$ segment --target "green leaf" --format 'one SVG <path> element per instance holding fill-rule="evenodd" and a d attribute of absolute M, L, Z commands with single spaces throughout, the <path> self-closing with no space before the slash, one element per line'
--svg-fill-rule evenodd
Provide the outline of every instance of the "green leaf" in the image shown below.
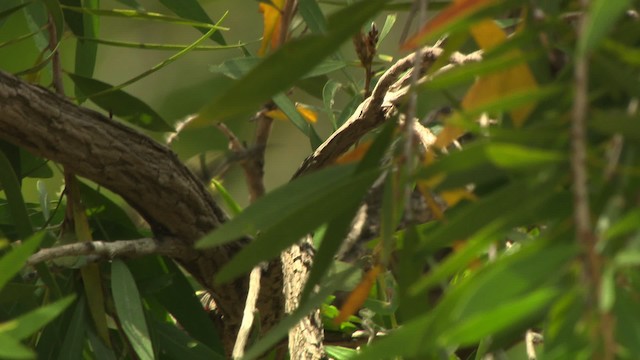
<path fill-rule="evenodd" d="M 167 274 L 171 275 L 171 281 L 169 285 L 157 291 L 153 294 L 154 298 L 167 309 L 182 327 L 194 338 L 206 345 L 211 349 L 224 351 L 219 334 L 214 325 L 210 320 L 208 313 L 204 310 L 192 287 L 181 270 L 173 261 L 157 259 L 152 264 L 144 263 L 144 270 L 152 276 L 159 277 Z"/>
<path fill-rule="evenodd" d="M 160 0 L 161 3 L 179 16 L 185 18 L 205 23 L 213 24 L 214 23 L 201 6 L 197 0 Z M 226 45 L 226 42 L 223 36 L 220 32 L 216 32 L 211 35 L 211 39 L 221 45 Z M 197 28 L 200 32 L 206 33 L 206 30 L 201 28 Z"/>
<path fill-rule="evenodd" d="M 199 122 L 219 121 L 244 112 L 249 112 L 278 93 L 285 91 L 298 79 L 306 74 L 328 56 L 339 49 L 340 45 L 359 29 L 361 25 L 381 10 L 386 0 L 361 1 L 346 7 L 331 16 L 329 20 L 328 31 L 325 35 L 311 35 L 289 42 L 264 60 L 244 77 L 237 82 L 225 93 L 211 102 L 203 108 L 198 116 Z"/>
<path fill-rule="evenodd" d="M 46 231 L 42 231 L 37 233 L 25 240 L 21 245 L 14 248 L 0 258 L 0 269 L 3 269 L 0 273 L 0 289 L 2 289 L 23 267 L 29 257 L 35 252 L 46 235 Z"/>
<path fill-rule="evenodd" d="M 14 223 L 19 236 L 25 239 L 33 233 L 33 229 L 22 194 L 19 181 L 10 162 L 6 157 L 4 152 L 0 151 L 0 184 L 5 193 Z"/>
<path fill-rule="evenodd" d="M 219 228 L 208 234 L 197 242 L 196 247 L 201 248 L 216 246 L 233 241 L 240 237 L 247 235 L 254 235 L 259 231 L 263 231 L 283 219 L 290 218 L 297 215 L 307 217 L 302 211 L 314 206 L 314 203 L 330 200 L 326 195 L 333 191 L 337 186 L 348 182 L 355 169 L 354 165 L 330 167 L 299 178 L 270 192 L 246 208 L 236 217 L 230 221 L 225 223 Z M 324 209 L 319 209 L 325 213 Z"/>
<path fill-rule="evenodd" d="M 315 287 L 323 278 L 333 264 L 335 255 L 338 251 L 348 232 L 354 216 L 360 205 L 360 202 L 353 201 L 351 204 L 345 204 L 342 212 L 329 222 L 323 234 L 320 245 L 314 258 L 313 264 L 301 295 L 301 299 L 305 300 Z M 366 191 L 368 189 L 362 188 Z"/>
<path fill-rule="evenodd" d="M 224 203 L 230 211 L 232 216 L 235 216 L 242 212 L 242 208 L 233 198 L 227 190 L 222 184 L 222 183 L 214 178 L 211 180 L 211 184 L 220 195 L 224 202 Z"/>
<path fill-rule="evenodd" d="M 36 359 L 36 354 L 31 350 L 23 345 L 17 340 L 0 332 L 0 358 L 5 359 Z"/>
<path fill-rule="evenodd" d="M 640 142 L 640 128 L 638 124 L 640 121 L 640 116 L 636 115 L 629 115 L 626 111 L 610 110 L 611 111 L 594 110 L 590 116 L 589 126 L 593 129 L 597 131 L 608 135 L 617 133 L 621 134 L 626 138 L 635 142 Z"/>
<path fill-rule="evenodd" d="M 484 338 L 509 327 L 510 325 L 518 323 L 549 304 L 554 297 L 558 294 L 558 290 L 550 288 L 545 288 L 507 302 L 499 304 L 491 309 L 472 315 L 464 319 L 460 324 L 450 327 L 440 334 L 438 341 L 442 346 L 458 346 L 470 345 Z"/>
<path fill-rule="evenodd" d="M 85 182 L 78 180 L 80 193 L 88 215 L 95 232 L 101 234 L 101 238 L 107 239 L 113 237 L 124 240 L 138 238 L 142 236 L 141 232 L 137 228 L 130 217 L 124 209 L 110 198 L 108 190 L 99 187 L 95 189 Z M 109 233 L 105 233 L 105 228 L 109 229 Z"/>
<path fill-rule="evenodd" d="M 160 351 L 164 352 L 172 358 L 177 359 L 182 358 L 208 360 L 225 360 L 225 356 L 212 350 L 202 343 L 196 340 L 176 327 L 159 321 L 152 316 L 150 323 L 152 332 L 158 340 L 158 346 Z"/>
<path fill-rule="evenodd" d="M 594 0 L 590 5 L 588 12 L 585 19 L 585 31 L 578 37 L 577 56 L 584 56 L 599 45 L 600 41 L 605 37 L 617 21 L 631 5 L 631 0 L 619 0 L 615 1 L 603 0 Z"/>
<path fill-rule="evenodd" d="M 98 43 L 83 41 L 85 40 L 78 39 L 76 43 L 75 62 L 75 73 L 86 78 L 93 78 L 96 61 L 98 47 Z M 99 31 L 99 22 L 100 20 L 98 16 L 87 14 L 81 14 L 83 30 L 81 37 L 97 38 Z M 99 7 L 99 0 L 83 0 L 83 6 L 85 7 L 95 9 Z M 80 97 L 84 94 L 76 87 L 76 97 Z"/>
<path fill-rule="evenodd" d="M 311 124 L 307 122 L 297 110 L 295 105 L 285 94 L 281 93 L 273 97 L 274 102 L 299 130 L 309 138 L 312 149 L 316 149 L 322 142 L 314 128 Z"/>
<path fill-rule="evenodd" d="M 235 79 L 239 79 L 246 75 L 261 63 L 262 59 L 255 57 L 241 57 L 243 58 L 238 58 L 226 60 L 220 64 L 211 66 L 209 71 L 216 73 L 221 73 L 230 78 Z M 346 67 L 347 65 L 344 61 L 334 60 L 325 60 L 312 69 L 301 78 L 303 79 L 323 75 Z"/>
<path fill-rule="evenodd" d="M 116 311 L 122 327 L 133 348 L 140 359 L 145 360 L 155 358 L 149 333 L 139 293 L 134 279 L 125 263 L 119 260 L 112 262 L 111 284 Z"/>
<path fill-rule="evenodd" d="M 48 164 L 48 160 L 35 156 L 32 154 L 21 148 L 20 151 L 20 163 L 21 175 L 22 177 L 37 178 L 49 178 L 53 177 L 53 172 Z"/>
<path fill-rule="evenodd" d="M 349 360 L 355 357 L 357 350 L 350 348 L 338 346 L 329 345 L 325 346 L 325 350 L 328 356 L 333 359 L 340 360 Z"/>
<path fill-rule="evenodd" d="M 326 32 L 327 26 L 327 22 L 316 0 L 299 0 L 298 5 L 298 10 L 300 14 L 313 34 L 322 34 Z"/>
<path fill-rule="evenodd" d="M 0 28 L 4 23 L 9 17 L 18 12 L 18 11 L 31 4 L 31 2 L 25 2 L 27 3 L 18 4 L 16 5 L 0 11 Z"/>
<path fill-rule="evenodd" d="M 30 336 L 36 332 L 57 317 L 75 300 L 75 296 L 73 295 L 64 298 L 55 302 L 41 307 L 8 322 L 3 323 L 0 331 L 16 339 L 23 340 Z"/>
<path fill-rule="evenodd" d="M 288 189 L 292 191 L 281 191 L 273 196 L 267 195 L 254 204 L 262 202 L 261 206 L 267 204 L 271 212 L 278 212 L 275 219 L 265 227 L 256 239 L 245 247 L 228 263 L 217 274 L 216 281 L 223 282 L 230 280 L 249 270 L 259 262 L 273 258 L 292 244 L 324 223 L 333 219 L 342 214 L 341 209 L 346 209 L 354 202 L 360 202 L 362 198 L 362 189 L 368 189 L 378 175 L 379 171 L 375 169 L 348 176 L 340 176 L 329 189 L 316 187 L 312 193 L 307 189 L 299 192 L 293 191 L 293 184 L 299 186 L 302 181 L 319 173 L 325 176 L 336 173 L 326 170 L 293 181 L 279 190 Z M 222 230 L 226 224 L 219 229 L 220 234 L 216 241 L 238 238 Z M 310 195 L 291 206 L 283 205 L 292 198 L 298 198 L 303 193 Z M 289 199 L 285 200 L 281 197 L 286 195 Z M 230 223 L 242 217 L 243 213 Z M 264 218 L 266 213 L 261 213 L 260 217 Z M 325 183 L 332 182 L 328 178 Z M 214 230 L 212 236 L 217 235 Z"/>
<path fill-rule="evenodd" d="M 82 353 L 87 340 L 87 325 L 88 325 L 85 299 L 81 298 L 76 304 L 70 323 L 61 346 L 60 354 L 62 354 L 67 359 L 82 359 Z"/>
<path fill-rule="evenodd" d="M 531 167 L 546 165 L 551 165 L 562 162 L 567 160 L 567 156 L 559 152 L 539 149 L 512 144 L 489 143 L 485 149 L 488 159 L 500 168 L 511 169 L 531 169 Z"/>
<path fill-rule="evenodd" d="M 333 126 L 334 132 L 338 128 L 335 115 L 333 111 L 334 100 L 336 92 L 340 89 L 342 85 L 338 82 L 332 79 L 330 79 L 325 85 L 323 89 L 323 100 L 324 108 L 328 116 L 330 121 Z"/>
<path fill-rule="evenodd" d="M 378 40 L 378 44 L 375 46 L 377 47 L 381 44 L 391 30 L 396 21 L 397 18 L 397 14 L 390 14 L 385 18 L 385 22 L 379 35 Z"/>
<path fill-rule="evenodd" d="M 76 74 L 69 73 L 68 75 L 83 94 L 89 94 L 88 97 L 95 103 L 106 111 L 132 124 L 151 131 L 174 131 L 173 127 L 168 124 L 163 118 L 144 102 L 122 90 L 115 90 L 101 95 L 95 96 L 91 95 L 113 89 L 112 85 L 87 77 Z"/>

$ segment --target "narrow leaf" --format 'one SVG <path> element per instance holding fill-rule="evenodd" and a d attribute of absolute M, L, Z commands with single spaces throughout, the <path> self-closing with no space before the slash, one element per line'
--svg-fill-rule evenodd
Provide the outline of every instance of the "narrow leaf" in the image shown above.
<path fill-rule="evenodd" d="M 124 262 L 117 260 L 112 263 L 111 283 L 113 294 L 113 298 L 118 317 L 125 333 L 129 341 L 140 359 L 145 360 L 155 358 L 143 309 L 139 292 L 134 279 Z"/>
<path fill-rule="evenodd" d="M 26 207 L 22 194 L 19 181 L 10 162 L 2 151 L 0 151 L 0 185 L 4 190 L 9 206 L 11 215 L 15 224 L 18 235 L 24 239 L 31 235 L 33 231 L 32 225 Z"/>
<path fill-rule="evenodd" d="M 197 0 L 160 0 L 161 3 L 179 16 L 185 18 L 205 23 L 212 24 L 213 22 L 211 18 L 210 18 Z M 226 42 L 223 36 L 220 32 L 217 32 L 210 34 L 210 38 L 217 43 L 221 45 L 226 45 Z M 206 30 L 196 27 L 200 31 L 204 34 L 206 34 Z"/>
<path fill-rule="evenodd" d="M 34 253 L 46 235 L 46 232 L 42 231 L 35 234 L 27 239 L 19 246 L 14 248 L 9 252 L 3 255 L 0 259 L 0 269 L 3 269 L 0 273 L 0 289 L 4 287 L 23 267 L 30 255 Z"/>
<path fill-rule="evenodd" d="M 173 129 L 163 118 L 144 102 L 122 90 L 117 90 L 104 93 L 113 88 L 113 86 L 95 79 L 76 74 L 68 73 L 69 77 L 73 80 L 78 89 L 84 94 L 88 94 L 89 98 L 95 103 L 106 111 L 132 124 L 148 130 L 157 131 L 173 131 Z M 105 94 L 96 96 L 90 94 L 102 93 L 101 92 Z"/>
<path fill-rule="evenodd" d="M 579 37 L 577 46 L 578 52 L 577 56 L 586 56 L 586 53 L 594 49 L 608 33 L 617 21 L 629 7 L 632 1 L 628 0 L 619 0 L 615 1 L 603 0 L 594 0 L 590 5 L 586 19 L 587 24 L 585 26 L 586 31 Z"/>
<path fill-rule="evenodd" d="M 7 334 L 16 339 L 23 340 L 30 336 L 36 332 L 57 317 L 75 300 L 75 296 L 69 296 L 55 302 L 41 307 L 17 318 L 12 320 L 8 323 L 3 323 L 0 332 Z M 3 327 L 7 330 L 2 331 Z"/>

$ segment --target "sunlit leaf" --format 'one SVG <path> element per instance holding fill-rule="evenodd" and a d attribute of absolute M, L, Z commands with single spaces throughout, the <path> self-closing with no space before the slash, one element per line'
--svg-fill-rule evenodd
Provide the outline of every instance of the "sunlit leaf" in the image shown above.
<path fill-rule="evenodd" d="M 308 122 L 313 124 L 317 122 L 317 114 L 312 110 L 305 106 L 301 104 L 295 104 L 295 107 L 298 113 Z M 290 120 L 282 110 L 276 109 L 272 110 L 266 112 L 265 115 L 274 119 L 281 120 Z"/>
<path fill-rule="evenodd" d="M 511 93 L 518 91 L 529 90 L 537 88 L 537 83 L 531 71 L 526 63 L 521 63 L 512 67 L 490 74 L 485 75 L 479 78 L 470 88 L 462 101 L 463 108 L 469 109 Z M 471 33 L 477 43 L 484 51 L 488 51 L 505 42 L 507 37 L 503 30 L 492 20 L 483 20 L 471 26 Z M 513 122 L 517 126 L 521 126 L 534 108 L 536 104 L 532 103 L 510 111 Z M 503 56 L 507 57 L 522 58 L 523 54 L 518 50 L 513 50 Z"/>
<path fill-rule="evenodd" d="M 282 22 L 281 21 L 281 16 L 285 2 L 285 0 L 272 0 L 267 3 L 265 2 L 259 2 L 259 10 L 263 15 L 263 20 L 264 26 L 261 46 L 257 53 L 261 56 L 265 54 L 269 47 L 273 50 L 277 49 L 280 44 L 280 35 Z"/>
<path fill-rule="evenodd" d="M 441 33 L 445 29 L 453 23 L 461 21 L 479 10 L 494 4 L 499 0 L 462 0 L 460 1 L 455 1 L 445 9 L 439 12 L 434 18 L 429 21 L 412 37 L 408 39 L 402 47 L 406 50 L 415 48 L 428 42 L 434 36 Z"/>

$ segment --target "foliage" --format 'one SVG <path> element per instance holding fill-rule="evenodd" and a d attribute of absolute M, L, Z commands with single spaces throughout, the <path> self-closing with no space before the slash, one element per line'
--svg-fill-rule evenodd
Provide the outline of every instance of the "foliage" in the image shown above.
<path fill-rule="evenodd" d="M 421 46 L 438 42 L 443 52 L 413 84 L 390 117 L 332 165 L 283 184 L 246 208 L 225 189 L 224 174 L 217 174 L 210 188 L 231 209 L 232 219 L 197 242 L 196 248 L 214 248 L 247 235 L 254 238 L 215 278 L 222 283 L 246 274 L 257 264 L 271 260 L 306 234 L 313 234 L 318 251 L 298 309 L 247 348 L 246 358 L 257 358 L 285 337 L 289 328 L 315 308 L 321 308 L 327 334 L 326 352 L 336 359 L 420 358 L 481 359 L 490 354 L 510 359 L 541 358 L 633 359 L 640 353 L 640 313 L 638 309 L 640 251 L 637 201 L 640 182 L 638 92 L 640 27 L 634 1 L 593 0 L 585 9 L 573 1 L 506 1 L 476 0 L 430 1 L 430 21 L 420 25 L 399 49 L 388 37 L 401 31 L 400 15 L 417 14 L 420 1 L 349 1 L 299 0 L 288 38 L 277 38 L 285 1 L 242 4 L 251 11 L 262 9 L 265 20 L 262 45 L 254 36 L 225 26 L 225 14 L 217 14 L 214 22 L 197 0 L 161 1 L 163 12 L 148 11 L 136 0 L 119 1 L 115 9 L 93 0 L 9 1 L 0 3 L 0 28 L 11 28 L 12 38 L 0 38 L 0 50 L 31 62 L 1 63 L 24 80 L 50 88 L 64 72 L 75 91 L 64 94 L 100 110 L 158 139 L 167 132 L 189 140 L 189 131 L 212 128 L 215 122 L 233 123 L 269 103 L 272 118 L 289 119 L 315 151 L 328 139 L 325 129 L 339 130 L 389 67 Z M 38 248 L 64 244 L 65 193 L 48 193 L 45 187 L 28 188 L 29 180 L 59 176 L 58 166 L 4 141 L 0 145 L 0 234 L 3 238 L 0 261 L 0 357 L 7 358 L 226 358 L 218 330 L 196 296 L 201 286 L 167 257 L 155 256 L 98 263 L 94 277 L 79 272 L 93 259 L 79 257 L 22 267 Z M 126 88 L 196 51 L 223 51 L 223 59 L 210 67 L 211 72 L 234 80 L 198 108 L 189 122 L 174 123 Z M 147 237 L 151 231 L 130 218 L 131 209 L 95 184 L 78 182 L 92 239 L 113 241 Z M 199 32 L 187 45 L 118 42 L 100 31 L 100 22 L 106 17 L 195 28 Z M 96 76 L 101 46 L 171 50 L 176 53 L 129 80 L 113 84 Z M 361 246 L 367 255 L 353 263 L 334 259 L 353 226 L 352 220 L 373 184 L 381 191 L 376 235 Z M 435 138 L 423 149 L 406 128 L 414 116 Z M 482 50 L 482 60 L 451 65 L 448 58 L 458 51 L 467 54 Z M 74 65 L 55 68 L 57 51 L 75 57 Z M 408 194 L 420 194 L 426 219 L 413 210 Z M 580 198 L 581 172 L 587 177 L 585 198 Z M 105 289 L 105 298 L 91 297 L 91 287 Z M 227 33 L 244 38 L 240 44 L 230 44 Z M 343 45 L 355 37 L 355 52 Z M 239 163 L 228 154 L 225 167 Z M 587 223 L 576 214 L 587 209 Z M 309 148 L 290 150 L 308 155 Z M 342 293 L 344 305 L 333 300 Z M 372 18 L 384 26 L 369 25 Z M 579 103 L 581 91 L 588 102 Z"/>

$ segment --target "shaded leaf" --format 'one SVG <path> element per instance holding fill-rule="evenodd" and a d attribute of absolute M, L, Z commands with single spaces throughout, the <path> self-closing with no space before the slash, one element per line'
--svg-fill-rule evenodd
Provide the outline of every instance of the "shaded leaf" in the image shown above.
<path fill-rule="evenodd" d="M 111 284 L 116 311 L 123 330 L 136 353 L 143 360 L 150 359 L 154 359 L 154 353 L 139 293 L 133 277 L 125 264 L 119 260 L 115 260 L 111 266 Z"/>
<path fill-rule="evenodd" d="M 327 26 L 327 22 L 316 0 L 298 0 L 298 10 L 300 14 L 311 31 L 312 33 L 319 34 L 325 33 Z"/>
<path fill-rule="evenodd" d="M 19 181 L 10 162 L 3 151 L 0 151 L 0 184 L 5 193 L 8 203 L 11 215 L 17 230 L 19 237 L 26 238 L 33 233 L 33 229 L 22 194 Z"/>
<path fill-rule="evenodd" d="M 225 356 L 212 350 L 202 343 L 196 340 L 176 327 L 160 321 L 152 317 L 150 323 L 151 329 L 158 341 L 158 347 L 160 351 L 175 359 L 183 358 L 207 360 L 225 360 Z"/>
<path fill-rule="evenodd" d="M 160 0 L 161 3 L 179 16 L 188 19 L 210 24 L 214 23 L 212 19 L 207 14 L 197 0 Z M 220 32 L 211 33 L 211 39 L 221 45 L 226 45 L 226 42 L 223 36 Z M 195 27 L 204 34 L 206 34 L 206 30 L 200 27 Z"/>
<path fill-rule="evenodd" d="M 168 124 L 163 118 L 144 102 L 122 90 L 117 90 L 97 96 L 90 95 L 113 89 L 112 85 L 90 78 L 75 74 L 68 73 L 69 77 L 73 80 L 77 87 L 95 103 L 106 111 L 132 124 L 148 130 L 157 131 L 174 131 L 173 127 Z"/>
<path fill-rule="evenodd" d="M 295 192 L 288 186 L 295 181 L 278 190 L 291 189 L 290 193 L 281 191 L 277 196 L 270 197 L 269 194 L 259 200 L 263 207 L 265 203 L 273 209 L 280 209 L 280 213 L 275 220 L 264 229 L 255 240 L 245 247 L 227 264 L 217 274 L 216 281 L 223 282 L 230 280 L 249 270 L 261 261 L 268 260 L 278 255 L 282 251 L 305 235 L 311 232 L 321 225 L 341 214 L 337 209 L 345 208 L 354 202 L 360 202 L 362 189 L 367 189 L 373 182 L 378 175 L 379 171 L 375 169 L 348 176 L 340 176 L 329 189 L 317 186 L 312 193 L 308 191 Z M 282 194 L 287 194 L 289 198 L 296 198 L 306 192 L 310 197 L 298 201 L 294 206 L 284 210 L 285 206 L 276 205 L 286 202 L 281 198 Z M 229 234 L 222 231 L 224 225 L 220 229 L 220 236 L 214 241 L 226 240 Z M 300 185 L 306 177 L 302 177 L 296 185 Z M 332 174 L 328 171 L 321 171 L 326 175 Z M 239 215 L 236 219 L 240 219 L 244 213 Z M 329 212 L 325 209 L 335 209 Z M 216 230 L 211 235 L 216 236 Z M 264 213 L 260 214 L 264 218 Z M 312 174 L 307 177 L 316 175 Z"/>
<path fill-rule="evenodd" d="M 16 339 L 22 340 L 25 339 L 33 334 L 57 317 L 75 300 L 75 296 L 69 296 L 50 304 L 41 307 L 8 322 L 3 323 L 0 332 L 8 335 Z"/>
<path fill-rule="evenodd" d="M 20 271 L 26 262 L 30 255 L 34 253 L 46 235 L 46 232 L 42 231 L 35 234 L 24 241 L 19 246 L 14 248 L 0 258 L 0 269 L 3 269 L 0 273 L 0 289 Z"/>
<path fill-rule="evenodd" d="M 609 1 L 605 0 L 594 0 L 590 5 L 585 21 L 586 21 L 585 30 L 579 38 L 577 48 L 578 52 L 577 56 L 586 56 L 586 53 L 594 49 L 607 34 L 618 20 L 630 6 L 631 2 L 630 0 Z"/>

